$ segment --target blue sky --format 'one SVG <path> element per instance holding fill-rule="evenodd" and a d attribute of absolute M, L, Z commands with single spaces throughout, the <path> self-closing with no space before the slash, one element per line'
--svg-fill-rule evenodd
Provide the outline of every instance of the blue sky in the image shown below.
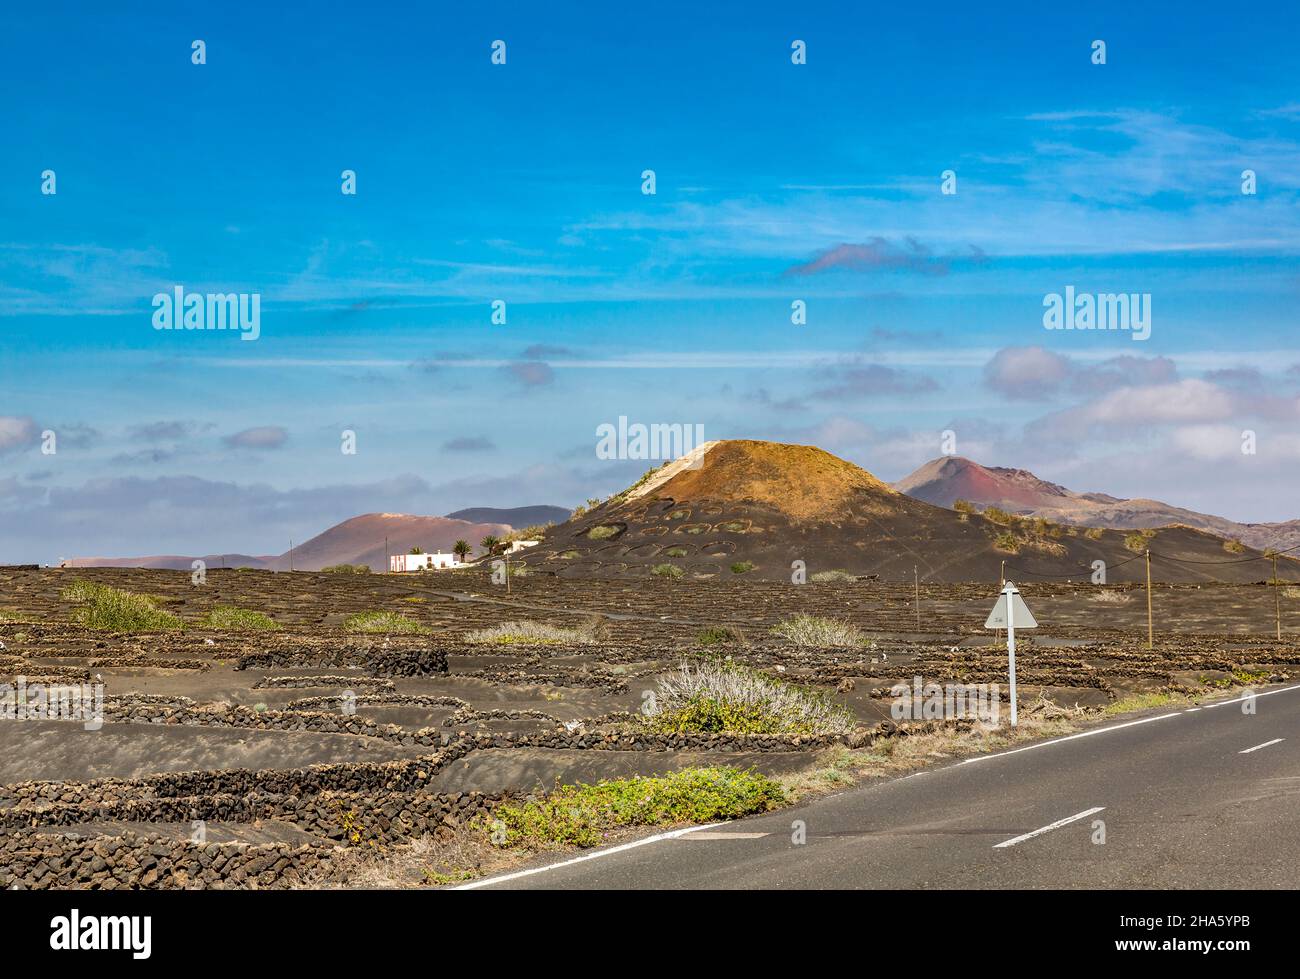
<path fill-rule="evenodd" d="M 480 4 L 470 12 L 427 6 L 132 4 L 113 10 L 53 3 L 11 12 L 0 42 L 5 153 L 0 154 L 0 560 L 51 561 L 76 554 L 277 552 L 345 517 L 374 510 L 439 513 L 470 505 L 572 504 L 619 489 L 653 463 L 597 459 L 595 426 L 618 420 L 702 424 L 707 438 L 756 437 L 818 444 L 893 480 L 940 453 L 941 432 L 954 431 L 959 453 L 988 464 L 1024 467 L 1076 489 L 1151 497 L 1248 521 L 1300 517 L 1290 491 L 1300 460 L 1300 350 L 1294 338 L 1300 181 L 1300 99 L 1293 86 L 1297 17 L 1290 10 L 1190 11 L 1183 5 L 1090 4 L 1071 14 L 1033 4 L 872 9 L 849 4 L 609 5 Z M 151 329 L 151 298 L 175 288 L 261 295 L 261 337 Z M 1152 333 L 1044 331 L 1042 298 L 1072 285 L 1080 292 L 1151 294 Z M 357 195 L 340 193 L 342 170 L 357 172 Z M 342 430 L 357 432 L 357 454 L 339 452 Z M 807 42 L 807 64 L 791 64 L 793 40 Z M 807 324 L 790 323 L 792 301 L 807 303 Z M 1257 172 L 1257 194 L 1242 194 L 1242 170 Z M 956 171 L 957 194 L 941 194 L 942 171 Z M 193 40 L 206 41 L 207 64 L 191 64 Z M 56 171 L 57 194 L 40 193 L 44 170 Z M 40 432 L 56 432 L 57 453 L 42 454 Z M 1240 453 L 1242 431 L 1256 432 L 1256 454 Z M 1106 41 L 1106 65 L 1090 62 L 1095 39 Z M 506 41 L 506 64 L 490 63 L 495 39 Z M 644 169 L 656 171 L 656 194 L 641 193 Z M 508 304 L 505 325 L 490 322 L 496 299 Z"/>

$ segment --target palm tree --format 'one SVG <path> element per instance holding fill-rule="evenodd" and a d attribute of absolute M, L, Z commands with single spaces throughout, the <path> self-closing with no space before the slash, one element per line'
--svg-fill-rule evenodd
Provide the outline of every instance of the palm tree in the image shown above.
<path fill-rule="evenodd" d="M 424 552 L 422 548 L 415 546 L 417 547 L 412 547 L 408 553 L 412 555 L 422 555 Z"/>
<path fill-rule="evenodd" d="M 489 555 L 495 554 L 500 546 L 502 541 L 496 535 L 487 535 L 480 542 L 480 546 L 484 548 Z"/>
<path fill-rule="evenodd" d="M 456 555 L 460 561 L 464 562 L 471 550 L 471 546 L 465 539 L 458 539 L 454 544 L 452 548 L 452 553 Z"/>

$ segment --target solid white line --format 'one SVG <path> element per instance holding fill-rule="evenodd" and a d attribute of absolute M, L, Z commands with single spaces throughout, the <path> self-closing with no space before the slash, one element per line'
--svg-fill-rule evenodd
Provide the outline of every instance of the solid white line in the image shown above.
<path fill-rule="evenodd" d="M 1259 745 L 1238 752 L 1243 754 L 1253 752 L 1261 749 L 1281 742 L 1285 740 L 1285 738 L 1277 738 Z"/>
<path fill-rule="evenodd" d="M 1293 686 L 1251 694 L 1247 694 L 1235 699 L 1217 702 L 1212 704 L 1205 705 L 1205 709 L 1210 709 L 1241 702 L 1251 699 L 1253 697 L 1263 697 L 1295 690 L 1300 690 L 1300 685 L 1293 685 Z"/>
<path fill-rule="evenodd" d="M 673 839 L 692 833 L 725 825 L 725 823 L 715 823 L 684 828 L 655 835 L 539 867 L 518 871 L 460 885 L 451 889 L 458 890 L 475 889 L 554 870 L 625 851 L 664 840 Z"/>
<path fill-rule="evenodd" d="M 995 845 L 994 848 L 1008 848 L 1043 834 L 1070 823 L 1104 810 L 1106 807 L 1095 807 L 1054 822 L 1041 828 Z"/>
<path fill-rule="evenodd" d="M 1185 709 L 1184 713 L 1188 713 L 1200 711 L 1203 708 L 1197 707 Z"/>
<path fill-rule="evenodd" d="M 1008 756 L 1025 751 L 1032 750 L 1082 738 L 1178 716 L 1178 713 L 1171 713 L 1084 732 L 995 754 L 975 756 L 957 763 L 963 765 Z"/>

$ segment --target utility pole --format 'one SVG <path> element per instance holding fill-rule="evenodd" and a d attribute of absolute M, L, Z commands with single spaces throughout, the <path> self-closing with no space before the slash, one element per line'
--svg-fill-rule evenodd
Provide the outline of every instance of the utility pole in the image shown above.
<path fill-rule="evenodd" d="M 291 573 L 294 569 L 293 562 L 293 543 L 291 538 L 289 544 L 289 559 Z"/>
<path fill-rule="evenodd" d="M 385 557 L 384 573 L 388 573 L 391 569 L 391 560 L 389 554 L 389 544 L 387 536 L 384 539 Z"/>
<path fill-rule="evenodd" d="M 504 553 L 503 551 L 505 573 L 508 595 L 511 591 L 511 578 L 509 564 L 509 545 L 507 544 Z"/>
<path fill-rule="evenodd" d="M 1151 587 L 1151 553 L 1148 547 L 1145 554 L 1146 560 L 1146 579 L 1148 614 L 1148 649 L 1153 649 L 1153 613 Z"/>
<path fill-rule="evenodd" d="M 916 610 L 916 629 L 920 633 L 921 623 L 921 619 L 919 593 L 919 577 L 917 568 L 914 565 L 914 586 Z"/>

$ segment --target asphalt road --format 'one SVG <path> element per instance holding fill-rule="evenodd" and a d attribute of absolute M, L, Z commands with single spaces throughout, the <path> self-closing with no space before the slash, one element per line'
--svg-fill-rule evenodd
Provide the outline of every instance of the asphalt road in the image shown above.
<path fill-rule="evenodd" d="M 918 774 L 865 786 L 763 816 L 657 836 L 544 864 L 468 885 L 493 888 L 719 889 L 1118 888 L 1300 888 L 1300 686 L 1260 691 L 1253 716 L 1234 697 L 1198 708 L 1151 712 L 1075 735 L 938 767 Z M 794 843 L 797 820 L 806 826 L 806 843 Z"/>

